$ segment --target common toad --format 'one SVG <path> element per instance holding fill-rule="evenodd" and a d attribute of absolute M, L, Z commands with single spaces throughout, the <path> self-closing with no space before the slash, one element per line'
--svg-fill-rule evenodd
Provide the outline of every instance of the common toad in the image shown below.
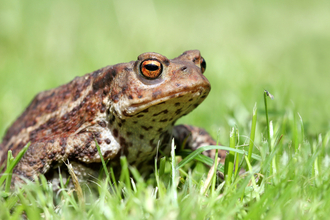
<path fill-rule="evenodd" d="M 207 96 L 210 91 L 210 83 L 203 74 L 206 67 L 205 61 L 197 50 L 185 52 L 177 58 L 170 60 L 158 53 L 142 53 L 137 60 L 105 67 L 75 79 L 68 83 L 57 88 L 39 93 L 23 113 L 7 131 L 0 146 L 0 164 L 5 164 L 8 150 L 12 150 L 14 157 L 30 141 L 30 147 L 14 170 L 15 175 L 33 179 L 33 175 L 51 173 L 52 168 L 68 160 L 76 162 L 90 169 L 101 162 L 96 146 L 95 139 L 99 144 L 103 157 L 110 160 L 115 166 L 119 166 L 118 161 L 121 155 L 125 155 L 129 164 L 137 167 L 141 172 L 149 170 L 156 154 L 158 144 L 160 150 L 166 154 L 170 153 L 170 144 L 173 137 L 177 146 L 181 146 L 185 142 L 185 148 L 195 149 L 201 146 L 212 145 L 216 143 L 204 129 L 184 125 L 174 126 L 177 119 L 187 114 L 197 107 Z M 226 152 L 221 152 L 220 156 L 224 158 Z M 208 155 L 213 153 L 208 151 Z"/>

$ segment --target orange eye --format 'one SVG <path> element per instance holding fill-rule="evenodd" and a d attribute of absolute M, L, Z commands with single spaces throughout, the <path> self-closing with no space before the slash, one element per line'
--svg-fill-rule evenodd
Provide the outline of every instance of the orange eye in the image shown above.
<path fill-rule="evenodd" d="M 201 64 L 201 69 L 202 73 L 204 73 L 206 68 L 206 63 L 203 57 L 201 57 L 201 62 L 200 66 Z"/>
<path fill-rule="evenodd" d="M 144 77 L 148 78 L 149 79 L 154 79 L 158 77 L 159 77 L 162 72 L 163 67 L 162 66 L 161 62 L 157 61 L 159 60 L 148 59 L 148 60 L 143 61 L 140 66 L 140 71 Z"/>

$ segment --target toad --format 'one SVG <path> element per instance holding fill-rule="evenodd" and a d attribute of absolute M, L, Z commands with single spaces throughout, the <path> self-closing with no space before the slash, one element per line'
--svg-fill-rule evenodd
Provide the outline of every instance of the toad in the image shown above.
<path fill-rule="evenodd" d="M 91 173 L 96 165 L 101 165 L 101 159 L 96 146 L 96 141 L 100 147 L 102 156 L 114 166 L 119 166 L 118 159 L 122 156 L 126 156 L 128 163 L 143 173 L 153 167 L 154 159 L 158 149 L 166 155 L 170 152 L 171 141 L 174 137 L 176 145 L 180 147 L 185 142 L 185 148 L 194 149 L 207 145 L 217 144 L 204 129 L 186 125 L 179 125 L 175 126 L 175 122 L 181 117 L 189 113 L 194 109 L 206 98 L 210 91 L 210 83 L 203 74 L 206 67 L 206 62 L 197 50 L 185 52 L 178 57 L 171 60 L 157 53 L 144 53 L 138 56 L 138 60 L 105 67 L 83 76 L 77 77 L 70 82 L 57 88 L 39 93 L 22 114 L 7 131 L 0 146 L 0 164 L 5 164 L 8 150 L 12 150 L 14 157 L 30 141 L 30 146 L 25 154 L 13 171 L 16 176 L 33 179 L 34 175 L 52 173 L 53 168 L 60 165 L 67 161 L 74 162 L 80 166 L 85 167 L 84 172 Z M 219 155 L 223 159 L 226 153 L 221 151 Z M 213 152 L 205 152 L 210 156 Z M 48 178 L 52 180 L 52 174 Z"/>

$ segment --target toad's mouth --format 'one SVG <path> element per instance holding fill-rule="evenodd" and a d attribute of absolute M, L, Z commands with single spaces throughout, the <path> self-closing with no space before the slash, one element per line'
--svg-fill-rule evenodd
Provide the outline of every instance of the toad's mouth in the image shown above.
<path fill-rule="evenodd" d="M 170 105 L 174 105 L 174 103 L 179 103 L 177 102 L 183 103 L 186 101 L 197 100 L 201 99 L 200 102 L 208 95 L 209 91 L 210 90 L 203 87 L 199 87 L 192 90 L 185 90 L 183 91 L 170 93 L 165 96 L 155 99 L 152 100 L 150 96 L 150 98 L 139 103 L 136 103 L 129 106 L 123 111 L 123 115 L 128 116 L 133 116 L 153 106 L 154 106 L 173 100 L 173 103 L 167 103 Z"/>

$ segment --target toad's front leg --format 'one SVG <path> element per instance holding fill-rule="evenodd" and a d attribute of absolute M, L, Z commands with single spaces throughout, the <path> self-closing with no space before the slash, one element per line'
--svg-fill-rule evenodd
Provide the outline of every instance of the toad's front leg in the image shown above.
<path fill-rule="evenodd" d="M 181 148 L 183 144 L 185 144 L 182 148 L 188 149 L 195 150 L 203 146 L 216 145 L 216 141 L 210 136 L 210 134 L 203 129 L 198 127 L 186 125 L 176 125 L 173 130 L 173 134 L 175 141 L 176 147 Z M 223 150 L 219 150 L 218 154 L 220 159 L 220 163 L 224 163 L 227 151 Z M 216 150 L 211 150 L 207 151 L 204 151 L 203 154 L 211 158 L 214 158 Z"/>
<path fill-rule="evenodd" d="M 13 181 L 14 182 L 22 177 L 32 180 L 40 174 L 46 174 L 51 167 L 56 167 L 57 165 L 61 165 L 65 162 L 75 161 L 83 164 L 100 163 L 101 161 L 100 156 L 96 147 L 96 141 L 99 146 L 104 159 L 112 159 L 119 153 L 120 147 L 118 143 L 107 129 L 100 129 L 97 127 L 91 127 L 70 136 L 57 136 L 45 137 L 41 140 L 36 142 L 32 142 L 27 151 L 15 168 L 12 173 L 17 174 Z"/>

